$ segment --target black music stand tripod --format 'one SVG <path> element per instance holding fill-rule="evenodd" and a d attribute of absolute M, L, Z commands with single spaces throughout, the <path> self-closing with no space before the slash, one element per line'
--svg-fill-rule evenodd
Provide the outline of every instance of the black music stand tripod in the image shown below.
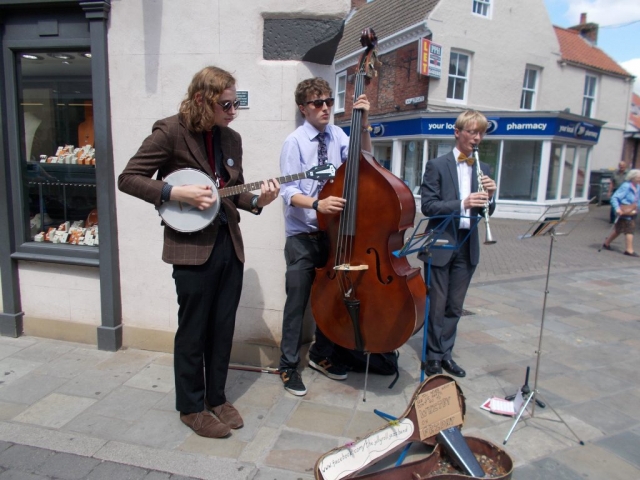
<path fill-rule="evenodd" d="M 413 253 L 423 253 L 427 255 L 426 270 L 425 274 L 427 291 L 425 306 L 425 315 L 423 327 L 423 338 L 422 355 L 420 368 L 421 372 L 420 382 L 424 381 L 427 361 L 427 336 L 429 320 L 430 302 L 431 256 L 431 249 L 443 249 L 456 250 L 468 240 L 473 230 L 478 227 L 479 219 L 470 217 L 462 216 L 456 213 L 448 215 L 442 215 L 430 217 L 426 217 L 420 220 L 413 233 L 401 249 L 393 252 L 396 257 L 401 257 L 409 255 Z M 470 227 L 469 232 L 461 242 L 457 245 L 451 244 L 449 240 L 441 238 L 447 228 L 451 224 L 453 231 L 453 237 L 457 239 L 457 227 L 460 218 L 470 218 Z M 438 218 L 444 219 L 435 229 L 425 232 L 426 224 L 423 228 L 423 223 Z"/>
<path fill-rule="evenodd" d="M 536 355 L 536 366 L 534 378 L 534 386 L 531 391 L 528 386 L 529 366 L 526 374 L 525 383 L 522 388 L 523 397 L 526 398 L 512 426 L 502 444 L 505 445 L 531 402 L 531 409 L 530 418 L 534 418 L 536 403 L 542 408 L 549 407 L 557 417 L 568 429 L 582 446 L 584 443 L 560 415 L 548 402 L 544 403 L 539 401 L 538 381 L 540 360 L 542 351 L 542 345 L 547 298 L 549 291 L 549 281 L 554 242 L 557 236 L 567 236 L 583 221 L 586 215 L 576 222 L 570 230 L 565 232 L 560 232 L 556 230 L 567 224 L 569 217 L 573 214 L 575 209 L 587 204 L 570 204 L 571 198 L 568 203 L 560 206 L 549 206 L 542 215 L 525 234 L 518 238 L 522 239 L 540 236 L 548 236 L 550 240 L 546 278 L 539 337 Z M 526 388 L 528 395 L 524 396 Z M 553 210 L 553 214 L 548 213 Z"/>

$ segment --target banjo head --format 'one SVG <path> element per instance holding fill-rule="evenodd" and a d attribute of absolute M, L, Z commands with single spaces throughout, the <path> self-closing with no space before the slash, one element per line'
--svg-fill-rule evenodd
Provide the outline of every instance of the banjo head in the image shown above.
<path fill-rule="evenodd" d="M 211 177 L 199 170 L 193 169 L 182 169 L 173 172 L 164 178 L 164 181 L 173 186 L 196 185 L 207 185 L 211 187 L 212 193 L 218 198 L 210 208 L 204 210 L 200 210 L 196 207 L 184 202 L 170 201 L 164 203 L 157 209 L 160 215 L 166 225 L 179 232 L 188 233 L 195 232 L 204 229 L 214 221 L 220 209 L 220 203 L 218 195 L 218 190 Z"/>

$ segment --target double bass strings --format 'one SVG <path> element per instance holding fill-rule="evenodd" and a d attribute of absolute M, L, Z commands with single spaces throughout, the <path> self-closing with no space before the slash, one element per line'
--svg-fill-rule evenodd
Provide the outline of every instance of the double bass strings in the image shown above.
<path fill-rule="evenodd" d="M 351 260 L 356 226 L 356 218 L 358 191 L 358 179 L 361 144 L 362 110 L 354 109 L 352 115 L 352 121 L 348 157 L 343 188 L 343 196 L 346 200 L 345 208 L 341 214 L 336 255 L 334 266 L 340 267 L 336 273 L 344 297 L 350 297 L 353 292 L 349 269 Z M 354 101 L 363 93 L 364 85 L 364 72 L 357 72 L 354 91 Z"/>

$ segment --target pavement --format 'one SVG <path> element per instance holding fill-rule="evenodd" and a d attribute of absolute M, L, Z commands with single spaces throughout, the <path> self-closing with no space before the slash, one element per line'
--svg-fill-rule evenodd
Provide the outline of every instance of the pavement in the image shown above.
<path fill-rule="evenodd" d="M 218 479 L 283 480 L 312 479 L 314 463 L 323 454 L 383 426 L 385 421 L 373 413 L 374 408 L 396 416 L 403 414 L 420 381 L 421 332 L 399 349 L 400 380 L 389 390 L 390 377 L 369 375 L 365 403 L 363 399 L 364 374 L 351 373 L 346 381 L 333 381 L 306 367 L 301 372 L 309 394 L 297 398 L 285 392 L 278 375 L 231 369 L 226 394 L 244 416 L 245 426 L 225 439 L 200 438 L 181 423 L 174 407 L 172 355 L 126 348 L 117 352 L 102 352 L 91 346 L 32 337 L 0 338 L 0 479 Z M 517 239 L 529 226 L 528 222 L 492 218 L 491 229 L 497 245 L 482 247 L 481 262 L 464 304 L 470 315 L 462 317 L 453 358 L 468 371 L 466 377 L 458 381 L 467 400 L 463 434 L 485 438 L 501 447 L 514 419 L 492 414 L 478 408 L 487 398 L 514 393 L 523 385 L 526 367 L 531 366 L 530 387 L 534 386 L 537 351 L 542 332 L 542 346 L 537 381 L 538 393 L 549 405 L 518 422 L 505 448 L 515 461 L 514 480 L 640 479 L 640 259 L 622 255 L 622 238 L 613 242 L 614 251 L 596 251 L 609 231 L 608 206 L 592 207 L 589 215 L 567 236 L 558 236 L 554 244 L 543 329 L 541 325 L 550 237 Z"/>

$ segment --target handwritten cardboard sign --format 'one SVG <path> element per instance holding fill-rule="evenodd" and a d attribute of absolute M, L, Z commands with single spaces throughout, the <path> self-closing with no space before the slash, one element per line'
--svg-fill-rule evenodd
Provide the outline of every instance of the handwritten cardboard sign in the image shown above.
<path fill-rule="evenodd" d="M 339 480 L 362 469 L 377 459 L 388 453 L 408 440 L 414 432 L 414 425 L 412 421 L 405 418 L 395 425 L 390 425 L 353 444 L 328 453 L 318 464 L 318 469 L 325 480 Z"/>
<path fill-rule="evenodd" d="M 418 422 L 420 437 L 421 440 L 431 437 L 442 430 L 463 424 L 462 414 L 458 398 L 458 393 L 454 382 L 451 382 L 434 389 L 421 393 L 416 400 L 415 405 Z"/>

